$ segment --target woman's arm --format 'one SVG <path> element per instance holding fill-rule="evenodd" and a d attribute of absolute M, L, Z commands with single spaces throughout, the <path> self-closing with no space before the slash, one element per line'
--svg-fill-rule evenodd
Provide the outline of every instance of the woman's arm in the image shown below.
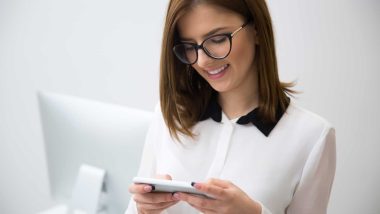
<path fill-rule="evenodd" d="M 335 131 L 333 127 L 327 127 L 323 132 L 319 140 L 313 148 L 307 160 L 302 173 L 302 176 L 295 191 L 292 201 L 287 209 L 287 214 L 325 214 L 327 210 L 330 194 L 334 178 L 336 166 L 336 154 Z"/>

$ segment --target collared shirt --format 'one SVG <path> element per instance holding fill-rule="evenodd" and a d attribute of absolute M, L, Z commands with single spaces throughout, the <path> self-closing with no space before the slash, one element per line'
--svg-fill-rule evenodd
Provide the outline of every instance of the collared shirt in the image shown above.
<path fill-rule="evenodd" d="M 260 116 L 259 113 L 259 108 L 257 107 L 245 115 L 240 117 L 241 118 L 236 119 L 236 123 L 239 124 L 244 125 L 250 123 L 251 123 L 256 126 L 256 128 L 262 132 L 267 137 L 274 128 L 284 113 L 279 107 L 276 109 L 276 113 L 275 117 L 276 121 L 272 122 L 264 122 Z M 217 95 L 214 93 L 211 98 L 210 102 L 203 115 L 201 116 L 200 121 L 206 120 L 206 119 L 210 118 L 217 122 L 221 122 L 222 116 L 222 109 L 219 104 L 217 100 Z M 288 101 L 291 99 L 287 97 Z"/>
<path fill-rule="evenodd" d="M 212 117 L 206 117 L 191 129 L 196 135 L 195 139 L 186 136 L 180 135 L 181 143 L 171 138 L 162 116 L 160 109 L 156 107 L 156 117 L 148 132 L 138 176 L 147 177 L 153 177 L 157 174 L 170 174 L 174 180 L 189 181 L 205 181 L 212 177 L 228 180 L 235 184 L 254 200 L 261 204 L 263 214 L 315 214 L 322 214 L 326 212 L 335 171 L 336 152 L 335 147 L 335 131 L 329 122 L 317 115 L 298 106 L 292 100 L 286 111 L 281 117 L 267 136 L 252 123 L 238 124 L 239 119 L 229 120 L 221 110 L 220 122 L 215 121 Z M 163 212 L 169 214 L 194 214 L 199 212 L 184 202 L 180 202 Z M 134 201 L 132 199 L 125 214 L 137 213 Z"/>

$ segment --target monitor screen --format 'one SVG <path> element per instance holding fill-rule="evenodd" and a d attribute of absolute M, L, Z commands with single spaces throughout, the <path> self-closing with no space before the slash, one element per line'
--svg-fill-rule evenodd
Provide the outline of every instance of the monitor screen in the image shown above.
<path fill-rule="evenodd" d="M 38 95 L 41 119 L 43 129 L 51 193 L 55 201 L 62 203 L 69 203 L 72 191 L 81 165 L 86 164 L 101 168 L 106 171 L 104 201 L 107 213 L 123 213 L 127 206 L 130 196 L 128 191 L 128 187 L 131 183 L 132 179 L 137 173 L 146 133 L 152 118 L 153 113 L 149 112 L 70 96 L 51 93 L 39 93 Z"/>

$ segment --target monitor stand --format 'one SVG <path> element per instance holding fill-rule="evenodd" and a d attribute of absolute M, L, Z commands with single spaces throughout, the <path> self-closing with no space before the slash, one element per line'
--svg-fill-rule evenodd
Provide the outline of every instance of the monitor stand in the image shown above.
<path fill-rule="evenodd" d="M 79 170 L 78 176 L 73 190 L 72 197 L 68 205 L 59 205 L 39 213 L 40 214 L 95 214 L 104 213 L 104 208 L 106 207 L 102 203 L 101 197 L 104 193 L 105 187 L 105 177 L 106 173 L 105 170 L 91 165 L 82 164 Z"/>

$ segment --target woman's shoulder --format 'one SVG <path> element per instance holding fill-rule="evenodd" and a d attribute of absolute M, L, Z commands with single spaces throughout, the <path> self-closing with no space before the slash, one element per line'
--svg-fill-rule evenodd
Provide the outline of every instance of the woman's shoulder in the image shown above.
<path fill-rule="evenodd" d="M 326 119 L 323 117 L 303 107 L 297 103 L 293 100 L 290 103 L 285 115 L 286 119 L 286 120 L 293 130 L 302 131 L 302 133 L 309 134 L 315 133 L 316 134 L 320 134 L 324 132 L 328 132 L 329 130 L 334 129 L 333 125 Z"/>

